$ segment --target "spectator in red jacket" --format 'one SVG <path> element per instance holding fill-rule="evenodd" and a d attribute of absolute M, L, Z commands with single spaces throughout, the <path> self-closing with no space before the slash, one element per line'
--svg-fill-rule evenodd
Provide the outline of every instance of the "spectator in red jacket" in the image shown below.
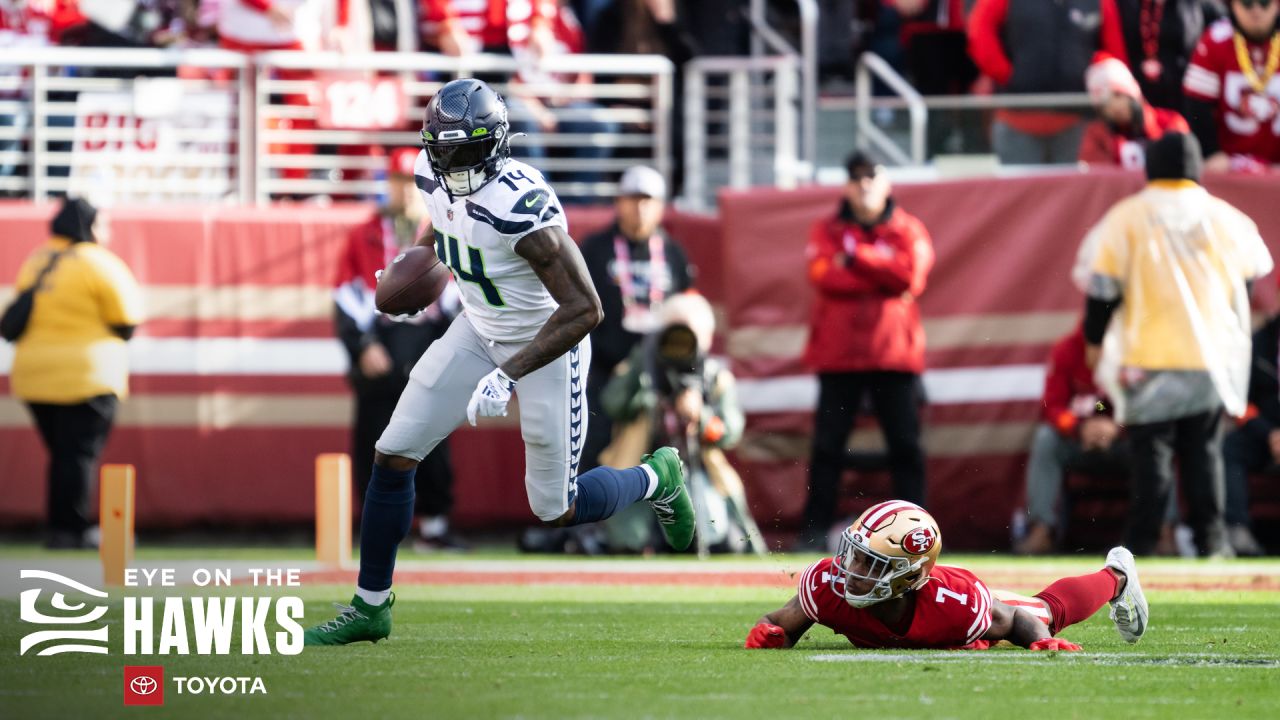
<path fill-rule="evenodd" d="M 1122 430 L 1111 416 L 1110 403 L 1097 387 L 1085 360 L 1085 342 L 1082 325 L 1078 325 L 1073 331 L 1059 340 L 1052 349 L 1042 399 L 1042 420 L 1034 435 L 1026 473 L 1027 531 L 1013 549 L 1020 554 L 1046 554 L 1056 550 L 1059 526 L 1058 502 L 1065 472 L 1078 472 L 1091 475 L 1129 477 L 1131 454 Z M 1171 554 L 1174 548 L 1173 529 L 1177 521 L 1176 495 L 1171 494 L 1157 554 Z"/>
<path fill-rule="evenodd" d="M 1179 113 L 1166 109 L 1153 107 L 1145 101 L 1136 80 L 1126 65 L 1119 59 L 1100 53 L 1086 72 L 1086 87 L 1100 118 L 1088 124 L 1079 152 L 1079 161 L 1096 165 L 1116 165 L 1133 170 L 1142 170 L 1145 166 L 1145 147 L 1148 142 L 1158 139 L 1168 132 L 1190 133 L 1189 126 Z"/>
<path fill-rule="evenodd" d="M 968 23 L 969 52 L 978 68 L 995 82 L 1000 93 L 1070 93 L 1083 91 L 1084 72 L 1096 51 L 1103 50 L 1127 62 L 1127 55 L 1114 0 L 1018 0 L 977 0 Z M 992 145 L 1003 164 L 1074 163 L 1084 130 L 1083 116 L 1073 111 L 1035 110 L 998 110 L 992 129 Z"/>
<path fill-rule="evenodd" d="M 920 436 L 920 377 L 924 367 L 924 333 L 916 300 L 923 291 L 935 257 L 929 235 L 922 222 L 895 205 L 884 169 L 860 152 L 847 160 L 848 183 L 838 213 L 813 225 L 807 249 L 809 278 L 816 290 L 805 362 L 818 373 L 820 387 L 811 460 L 809 497 L 805 509 L 801 545 L 821 548 L 836 510 L 839 481 L 845 464 L 847 439 L 864 399 L 868 398 L 885 437 L 895 497 L 923 505 L 925 494 L 925 468 Z"/>
<path fill-rule="evenodd" d="M 510 2 L 506 0 L 420 0 L 420 12 L 427 46 L 438 48 L 444 55 L 465 56 L 480 52 L 503 53 L 527 43 L 548 44 L 553 40 L 549 32 L 558 13 L 558 3 L 554 0 L 530 0 L 522 2 Z M 536 48 L 536 55 L 550 54 L 553 48 Z"/>

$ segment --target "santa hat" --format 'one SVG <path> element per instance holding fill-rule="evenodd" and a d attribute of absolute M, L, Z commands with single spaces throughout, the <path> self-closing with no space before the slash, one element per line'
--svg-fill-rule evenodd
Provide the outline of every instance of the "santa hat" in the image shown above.
<path fill-rule="evenodd" d="M 1092 64 L 1087 68 L 1085 75 L 1086 86 L 1091 100 L 1094 104 L 1100 103 L 1117 93 L 1136 99 L 1141 99 L 1141 91 L 1135 78 L 1124 62 L 1109 54 L 1100 52 L 1094 55 Z"/>

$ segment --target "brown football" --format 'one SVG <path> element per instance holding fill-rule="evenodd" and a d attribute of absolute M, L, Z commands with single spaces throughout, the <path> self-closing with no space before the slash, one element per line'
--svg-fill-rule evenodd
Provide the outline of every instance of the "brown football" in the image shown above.
<path fill-rule="evenodd" d="M 376 307 L 380 312 L 390 315 L 410 314 L 428 307 L 442 294 L 450 279 L 451 275 L 447 267 L 440 260 L 431 246 L 416 246 L 406 250 L 395 257 L 383 272 L 378 282 L 375 294 Z"/>

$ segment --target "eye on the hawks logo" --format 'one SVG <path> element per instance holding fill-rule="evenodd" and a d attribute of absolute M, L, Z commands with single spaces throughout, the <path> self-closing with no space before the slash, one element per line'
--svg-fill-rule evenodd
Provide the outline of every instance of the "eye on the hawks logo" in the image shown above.
<path fill-rule="evenodd" d="M 918 527 L 905 536 L 902 542 L 902 546 L 905 551 L 914 555 L 921 555 L 927 553 L 934 545 L 936 541 L 936 534 L 931 528 L 925 527 Z"/>

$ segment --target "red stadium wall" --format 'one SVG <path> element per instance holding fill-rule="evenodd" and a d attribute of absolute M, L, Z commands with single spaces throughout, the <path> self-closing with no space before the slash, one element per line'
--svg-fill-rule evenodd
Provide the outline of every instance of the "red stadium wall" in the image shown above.
<path fill-rule="evenodd" d="M 139 467 L 138 516 L 141 527 L 310 522 L 314 506 L 312 465 L 315 454 L 348 449 L 349 394 L 334 362 L 342 352 L 331 336 L 329 290 L 334 263 L 347 229 L 366 215 L 367 206 L 265 208 L 147 208 L 115 210 L 112 248 L 127 261 L 146 287 L 152 316 L 134 343 L 145 356 L 105 454 L 106 462 L 131 462 Z M 1141 186 L 1139 178 L 1121 173 L 1005 180 L 973 180 L 900 187 L 895 194 L 902 206 L 922 218 L 932 233 L 939 258 L 922 301 L 928 331 L 931 404 L 926 414 L 930 504 L 948 531 L 949 546 L 1004 547 L 1009 515 L 1020 499 L 1025 449 L 1038 411 L 1038 369 L 1051 343 L 1073 323 L 1081 303 L 1067 276 L 1079 239 L 1113 201 Z M 812 381 L 800 366 L 810 294 L 803 271 L 803 247 L 810 222 L 833 209 L 838 188 L 792 191 L 760 190 L 722 195 L 719 218 L 674 214 L 668 223 L 699 269 L 698 282 L 726 321 L 717 349 L 731 355 L 751 414 L 747 439 L 738 456 L 763 529 L 784 528 L 796 518 L 804 499 Z M 466 526 L 510 526 L 533 521 L 519 488 L 524 466 L 518 428 L 509 421 L 477 430 L 463 427 L 452 439 L 457 473 L 457 523 Z M 0 378 L 0 525 L 31 525 L 42 517 L 45 456 L 23 407 L 8 395 L 7 377 Z M 0 284 L 10 283 L 22 258 L 43 239 L 52 207 L 0 203 Z M 1274 210 L 1280 179 L 1228 179 L 1210 187 L 1258 220 L 1268 241 L 1280 239 L 1280 214 Z M 852 512 L 889 491 L 883 476 L 854 481 L 847 510 Z M 572 233 L 580 239 L 610 220 L 606 208 L 570 211 Z M 874 444 L 874 432 L 859 431 L 853 442 Z M 0 347 L 0 367 L 7 368 L 9 347 Z"/>
<path fill-rule="evenodd" d="M 204 207 L 119 209 L 112 212 L 112 249 L 128 263 L 147 292 L 150 318 L 133 342 L 145 357 L 131 378 L 132 397 L 123 405 L 103 461 L 129 462 L 139 467 L 137 518 L 141 528 L 160 528 L 207 524 L 310 523 L 314 512 L 313 465 L 316 453 L 349 450 L 350 395 L 340 372 L 346 364 L 332 335 L 329 293 L 339 253 L 348 229 L 368 216 L 368 206 L 323 207 L 297 206 L 254 209 Z M 452 439 L 457 473 L 457 524 L 464 526 L 491 526 L 532 521 L 522 491 L 523 449 L 516 424 L 502 418 L 481 429 L 462 428 Z M 24 407 L 9 395 L 8 376 L 0 376 L 0 525 L 29 525 L 43 518 L 45 454 Z M 0 295 L 8 299 L 19 264 L 46 236 L 53 205 L 0 203 Z M 712 218 L 676 215 L 670 219 L 696 262 L 710 266 L 718 262 L 718 227 Z M 609 223 L 611 208 L 587 208 L 568 212 L 575 236 L 583 237 Z M 218 356 L 231 350 L 248 352 L 247 366 L 225 362 Z M 7 372 L 12 347 L 0 342 L 0 370 Z"/>
<path fill-rule="evenodd" d="M 948 545 L 976 549 L 1007 548 L 1011 514 L 1021 504 L 1026 454 L 1039 410 L 1043 363 L 1053 342 L 1077 322 L 1084 303 L 1068 277 L 1081 238 L 1116 200 L 1141 188 L 1141 177 L 1124 173 L 1093 173 L 1000 180 L 966 180 L 897 187 L 894 196 L 903 208 L 922 219 L 932 235 L 938 259 L 921 300 L 928 345 L 926 383 L 931 401 L 924 415 L 928 473 L 928 504 L 948 533 Z M 747 405 L 755 407 L 738 457 L 763 529 L 783 527 L 798 516 L 804 504 L 812 399 L 804 393 L 813 387 L 800 363 L 812 294 L 805 277 L 804 247 L 810 222 L 835 210 L 839 187 L 786 192 L 767 189 L 722 194 L 720 205 L 724 242 L 724 308 L 729 327 L 728 345 Z M 1215 178 L 1208 187 L 1256 219 L 1275 256 L 1280 259 L 1280 178 Z M 891 487 L 883 473 L 857 479 L 850 474 L 844 509 L 852 514 L 885 497 Z M 865 429 L 854 433 L 854 446 L 875 445 L 879 436 Z M 1255 294 L 1274 298 L 1274 286 L 1268 283 Z"/>

